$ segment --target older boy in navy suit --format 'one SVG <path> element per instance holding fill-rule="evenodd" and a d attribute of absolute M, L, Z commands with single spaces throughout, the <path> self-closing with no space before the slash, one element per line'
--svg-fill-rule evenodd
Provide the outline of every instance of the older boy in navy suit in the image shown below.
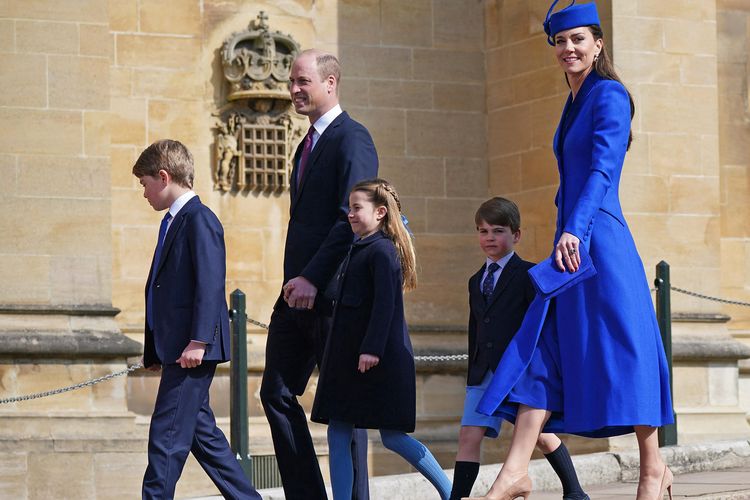
<path fill-rule="evenodd" d="M 143 364 L 148 369 L 162 373 L 149 433 L 148 464 L 142 486 L 142 499 L 171 499 L 189 452 L 193 454 L 226 499 L 261 499 L 242 471 L 222 432 L 218 429 L 209 402 L 209 389 L 217 364 L 229 360 L 228 313 L 225 295 L 225 246 L 222 226 L 211 210 L 202 204 L 192 189 L 194 173 L 192 154 L 179 141 L 163 140 L 154 143 L 141 153 L 132 170 L 144 189 L 144 196 L 156 211 L 168 210 L 161 223 L 155 253 L 146 286 L 146 316 Z"/>
<path fill-rule="evenodd" d="M 520 326 L 529 305 L 535 296 L 535 290 L 527 272 L 534 264 L 521 259 L 513 250 L 521 237 L 519 209 L 514 202 L 500 197 L 495 197 L 481 204 L 475 215 L 480 247 L 486 255 L 486 261 L 480 270 L 469 279 L 469 293 L 470 309 L 468 330 L 469 356 L 466 396 L 459 438 L 459 446 L 455 466 L 453 487 L 450 500 L 468 497 L 478 473 L 482 439 L 486 437 L 498 438 L 502 419 L 479 414 L 476 408 L 508 344 Z M 565 498 L 570 500 L 587 498 L 581 489 L 567 449 L 556 435 L 540 434 L 537 445 L 544 453 L 562 481 Z"/>

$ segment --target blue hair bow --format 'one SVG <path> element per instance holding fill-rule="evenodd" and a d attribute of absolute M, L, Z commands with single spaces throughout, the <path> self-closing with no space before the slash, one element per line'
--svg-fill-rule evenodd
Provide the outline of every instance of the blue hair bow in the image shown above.
<path fill-rule="evenodd" d="M 410 235 L 413 239 L 414 235 L 413 233 L 409 227 L 409 222 L 405 215 L 402 213 L 400 214 L 401 220 L 402 222 L 409 235 Z"/>

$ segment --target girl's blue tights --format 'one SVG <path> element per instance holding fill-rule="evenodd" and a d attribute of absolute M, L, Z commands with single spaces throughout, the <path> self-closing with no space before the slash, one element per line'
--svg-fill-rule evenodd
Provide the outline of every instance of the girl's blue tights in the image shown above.
<path fill-rule="evenodd" d="M 423 475 L 438 491 L 442 500 L 448 500 L 452 485 L 444 472 L 428 449 L 420 442 L 401 431 L 380 430 L 381 438 L 384 446 L 402 457 Z M 351 500 L 353 484 L 353 467 L 351 453 L 351 445 L 353 429 L 353 424 L 339 421 L 331 420 L 328 427 L 329 460 L 331 481 L 334 500 Z"/>

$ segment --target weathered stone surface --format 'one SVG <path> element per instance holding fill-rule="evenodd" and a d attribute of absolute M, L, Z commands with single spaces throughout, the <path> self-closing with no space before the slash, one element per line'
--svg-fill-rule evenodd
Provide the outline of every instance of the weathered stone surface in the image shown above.
<path fill-rule="evenodd" d="M 427 111 L 408 111 L 406 117 L 406 150 L 408 155 L 423 156 L 471 157 L 483 157 L 485 149 L 485 126 L 483 116 L 475 113 L 437 112 Z M 461 135 L 446 133 L 446 127 L 449 122 L 452 128 L 463 131 L 466 135 Z"/>
<path fill-rule="evenodd" d="M 0 21 L 0 52 L 15 52 L 15 24 L 14 20 L 4 19 Z"/>
<path fill-rule="evenodd" d="M 437 82 L 433 84 L 434 102 L 434 107 L 438 109 L 452 111 L 463 111 L 484 112 L 486 106 L 485 93 L 485 87 L 481 84 L 471 84 L 445 83 Z"/>
<path fill-rule="evenodd" d="M 388 180 L 393 184 L 401 197 L 426 196 L 444 196 L 446 192 L 446 177 L 443 158 L 409 158 L 380 155 L 379 175 Z"/>
<path fill-rule="evenodd" d="M 107 0 L 107 8 L 109 16 L 110 29 L 113 31 L 136 31 L 138 27 L 138 0 Z"/>
<path fill-rule="evenodd" d="M 79 37 L 78 26 L 73 23 L 66 23 L 18 20 L 16 24 L 16 47 L 19 52 L 59 54 L 77 54 L 79 50 Z"/>
<path fill-rule="evenodd" d="M 0 76 L 0 87 L 4 88 L 0 96 L 0 104 L 7 106 L 22 106 L 45 107 L 47 103 L 46 78 L 46 67 L 44 55 L 12 54 L 0 53 L 0 64 L 4 68 Z"/>
<path fill-rule="evenodd" d="M 427 79 L 436 81 L 483 82 L 485 74 L 484 69 L 484 58 L 481 52 L 438 49 L 413 49 L 414 65 L 414 74 L 421 79 Z"/>
<path fill-rule="evenodd" d="M 142 345 L 122 335 L 88 331 L 80 331 L 67 334 L 59 332 L 2 332 L 3 343 L 0 349 L 0 355 L 23 357 L 31 356 L 59 358 L 72 356 L 99 357 L 109 358 L 114 357 L 139 355 L 142 351 Z"/>
<path fill-rule="evenodd" d="M 200 53 L 200 41 L 195 38 L 175 37 L 156 35 L 146 36 L 126 34 L 116 34 L 116 61 L 118 65 L 137 67 L 147 67 L 181 69 L 194 67 L 198 60 L 194 55 Z"/>
<path fill-rule="evenodd" d="M 35 153 L 68 155 L 81 153 L 82 149 L 81 133 L 82 127 L 81 113 L 74 111 L 65 111 L 11 108 L 2 108 L 0 112 L 0 126 L 4 132 L 0 136 L 0 151 L 7 153 Z M 54 138 L 54 140 L 38 139 L 41 138 Z"/>
<path fill-rule="evenodd" d="M 405 2 L 398 0 L 381 0 L 380 4 L 381 32 L 381 40 L 387 40 L 389 44 L 417 47 L 422 46 L 431 46 L 433 42 L 433 25 L 432 21 L 433 15 L 433 0 L 416 0 Z"/>
<path fill-rule="evenodd" d="M 451 0 L 433 0 L 433 34 L 434 46 L 443 47 L 479 50 L 483 49 L 484 30 L 482 29 L 484 22 L 482 4 L 475 2 L 458 2 Z"/>
<path fill-rule="evenodd" d="M 140 30 L 144 32 L 150 32 L 164 34 L 196 35 L 200 33 L 201 27 L 201 2 L 197 0 L 186 1 L 182 0 L 140 0 L 138 6 Z"/>
<path fill-rule="evenodd" d="M 0 16 L 11 18 L 34 19 L 50 20 L 100 23 L 107 22 L 107 3 L 97 0 L 74 0 L 63 2 L 50 2 L 43 0 L 30 0 L 23 2 L 7 2 L 0 5 Z"/>

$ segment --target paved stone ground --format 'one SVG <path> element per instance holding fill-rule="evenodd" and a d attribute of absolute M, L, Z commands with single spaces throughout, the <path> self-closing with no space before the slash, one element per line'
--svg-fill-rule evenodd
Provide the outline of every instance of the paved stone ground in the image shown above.
<path fill-rule="evenodd" d="M 750 470 L 750 466 L 716 471 L 689 473 L 676 475 L 673 487 L 673 497 L 682 499 L 719 500 L 750 499 Z M 586 491 L 593 500 L 603 499 L 610 500 L 622 500 L 635 498 L 637 486 L 637 480 L 624 482 L 613 483 L 588 487 Z M 560 500 L 561 496 L 560 492 L 540 492 L 532 494 L 530 498 L 537 500 Z"/>
<path fill-rule="evenodd" d="M 673 487 L 673 499 L 719 500 L 750 500 L 750 465 L 743 467 L 716 471 L 689 473 L 676 475 Z M 631 500 L 635 498 L 637 486 L 637 480 L 586 487 L 586 490 L 592 500 Z M 541 492 L 532 492 L 531 499 L 536 500 L 561 500 L 561 491 L 543 491 Z M 420 494 L 410 497 L 408 491 L 402 491 L 395 498 L 431 499 L 437 499 L 437 494 Z M 262 491 L 264 500 L 272 500 L 283 499 L 283 493 L 278 489 Z M 371 500 L 386 500 L 394 498 L 393 494 L 383 495 L 373 494 Z"/>
<path fill-rule="evenodd" d="M 720 500 L 750 500 L 750 442 L 745 439 L 733 441 L 692 444 L 662 448 L 661 454 L 676 474 L 673 489 L 674 498 L 681 499 Z M 592 500 L 604 500 L 634 499 L 637 490 L 638 458 L 637 449 L 614 453 L 598 453 L 573 456 L 578 474 Z M 412 473 L 393 476 L 372 477 L 370 481 L 371 500 L 437 500 L 438 496 L 435 490 L 421 475 Z M 544 459 L 531 461 L 529 471 L 536 489 L 530 497 L 535 500 L 560 500 L 559 480 Z M 500 464 L 482 466 L 473 493 L 486 492 L 500 469 Z M 283 489 L 278 488 L 260 491 L 264 500 L 284 500 Z M 450 478 L 453 471 L 447 471 Z M 214 500 L 221 497 L 209 497 Z"/>

